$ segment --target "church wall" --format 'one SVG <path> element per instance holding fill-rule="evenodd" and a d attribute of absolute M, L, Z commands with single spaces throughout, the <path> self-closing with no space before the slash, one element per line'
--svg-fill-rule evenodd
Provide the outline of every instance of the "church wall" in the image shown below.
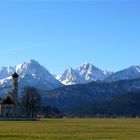
<path fill-rule="evenodd" d="M 12 104 L 3 104 L 5 105 L 1 105 L 1 116 L 8 117 L 13 117 L 15 112 L 14 107 L 14 105 Z"/>

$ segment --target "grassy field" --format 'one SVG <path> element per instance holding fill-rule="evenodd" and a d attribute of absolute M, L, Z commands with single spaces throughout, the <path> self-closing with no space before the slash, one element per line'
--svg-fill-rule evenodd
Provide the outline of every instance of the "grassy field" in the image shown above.
<path fill-rule="evenodd" d="M 44 120 L 31 122 L 0 122 L 0 140 L 140 140 L 140 119 L 48 119 Z"/>

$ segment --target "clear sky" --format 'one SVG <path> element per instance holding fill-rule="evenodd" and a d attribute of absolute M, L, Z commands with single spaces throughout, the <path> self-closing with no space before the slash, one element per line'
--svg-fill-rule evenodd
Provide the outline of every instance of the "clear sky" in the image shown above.
<path fill-rule="evenodd" d="M 76 67 L 88 60 L 100 68 L 116 71 L 133 65 L 140 65 L 140 1 L 130 0 L 107 0 L 100 1 L 84 0 L 68 0 L 63 1 L 55 0 L 50 1 L 46 0 L 0 0 L 0 65 L 12 66 L 30 59 L 34 59 L 38 61 L 48 69 L 51 73 L 58 74 L 62 73 L 66 67 L 70 66 L 72 67 Z"/>

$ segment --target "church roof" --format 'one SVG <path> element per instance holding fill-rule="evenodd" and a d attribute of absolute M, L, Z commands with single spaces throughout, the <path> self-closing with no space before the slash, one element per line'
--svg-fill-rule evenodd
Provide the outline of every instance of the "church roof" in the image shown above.
<path fill-rule="evenodd" d="M 14 102 L 10 99 L 12 98 L 8 97 L 2 101 L 1 104 L 14 104 Z"/>

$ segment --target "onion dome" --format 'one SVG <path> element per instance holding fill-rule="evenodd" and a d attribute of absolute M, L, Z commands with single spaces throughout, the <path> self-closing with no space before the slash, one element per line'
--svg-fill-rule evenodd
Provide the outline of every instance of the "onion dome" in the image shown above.
<path fill-rule="evenodd" d="M 15 71 L 14 74 L 11 76 L 14 78 L 18 78 L 18 75 Z"/>

